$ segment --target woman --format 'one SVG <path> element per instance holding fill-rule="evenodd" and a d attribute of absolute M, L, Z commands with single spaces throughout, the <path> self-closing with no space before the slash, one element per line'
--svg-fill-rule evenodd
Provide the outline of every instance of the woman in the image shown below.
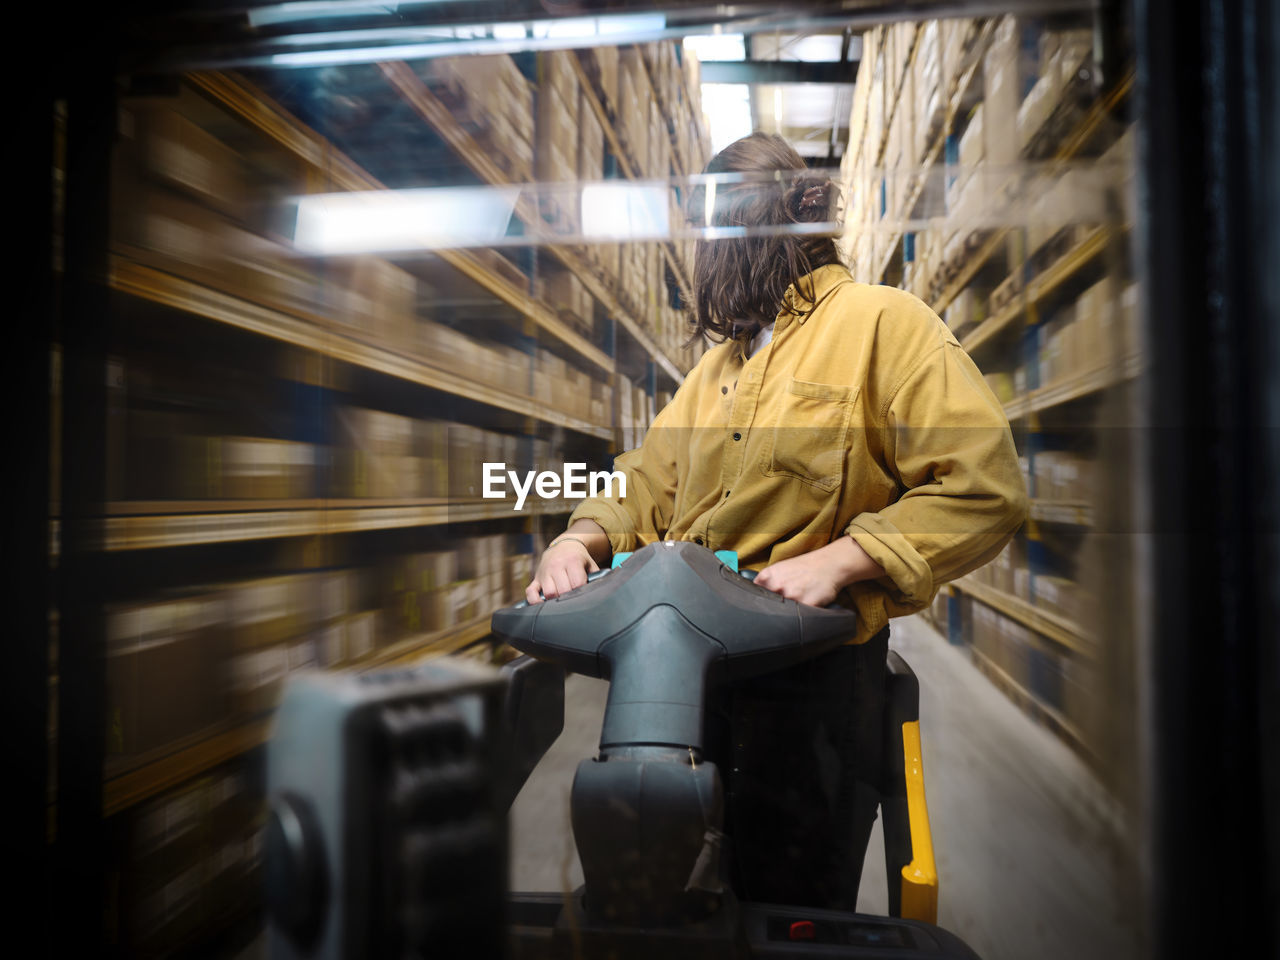
<path fill-rule="evenodd" d="M 1026 499 L 1014 445 L 1001 405 L 950 331 L 924 303 L 901 290 L 853 282 L 831 239 L 796 226 L 830 219 L 832 184 L 805 169 L 802 159 L 778 136 L 756 133 L 727 146 L 706 166 L 708 174 L 733 174 L 705 192 L 712 214 L 695 211 L 692 219 L 718 227 L 747 227 L 742 237 L 699 241 L 694 255 L 695 334 L 719 343 L 703 356 L 653 424 L 640 447 L 618 457 L 614 468 L 627 473 L 627 497 L 586 499 L 542 556 L 526 594 L 531 603 L 575 589 L 614 554 L 667 538 L 738 552 L 740 568 L 759 569 L 756 583 L 796 601 L 817 605 L 838 601 L 857 610 L 860 627 L 846 645 L 812 662 L 723 691 L 714 757 L 727 775 L 727 828 L 734 843 L 735 887 L 747 899 L 854 910 L 862 862 L 878 799 L 872 781 L 880 761 L 876 727 L 857 718 L 880 715 L 889 618 L 925 609 L 941 585 L 991 560 L 1025 518 Z M 735 742 L 724 735 L 731 719 Z"/>

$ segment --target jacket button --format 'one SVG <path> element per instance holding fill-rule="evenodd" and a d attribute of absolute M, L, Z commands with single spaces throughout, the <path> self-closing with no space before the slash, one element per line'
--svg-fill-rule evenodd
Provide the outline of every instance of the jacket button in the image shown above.
<path fill-rule="evenodd" d="M 733 440 L 736 441 L 740 441 L 741 437 L 741 435 L 738 431 L 733 434 Z"/>

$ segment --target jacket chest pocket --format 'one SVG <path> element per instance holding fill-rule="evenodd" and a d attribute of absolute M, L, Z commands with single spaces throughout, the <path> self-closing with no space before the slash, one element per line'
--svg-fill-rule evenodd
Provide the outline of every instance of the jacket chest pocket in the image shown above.
<path fill-rule="evenodd" d="M 792 379 L 782 397 L 770 444 L 763 457 L 762 466 L 767 475 L 792 477 L 827 491 L 835 489 L 843 477 L 847 452 L 849 426 L 858 388 L 850 385 L 828 384 Z"/>

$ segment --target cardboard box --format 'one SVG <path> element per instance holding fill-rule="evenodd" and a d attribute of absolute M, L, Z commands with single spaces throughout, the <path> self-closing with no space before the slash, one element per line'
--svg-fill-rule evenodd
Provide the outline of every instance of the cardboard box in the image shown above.
<path fill-rule="evenodd" d="M 540 94 L 550 88 L 554 90 L 567 102 L 571 100 L 576 102 L 578 95 L 578 85 L 577 74 L 571 61 L 578 56 L 575 50 L 555 50 L 539 53 L 537 61 L 539 89 Z"/>
<path fill-rule="evenodd" d="M 594 110 L 590 109 L 585 100 L 586 93 L 579 104 L 578 175 L 582 181 L 595 181 L 603 178 L 604 139 L 603 129 Z"/>
<path fill-rule="evenodd" d="M 972 19 L 945 19 L 939 21 L 939 36 L 941 60 L 940 66 L 941 84 L 946 91 L 954 87 L 963 68 L 963 55 L 966 39 L 972 30 L 973 24 Z"/>
<path fill-rule="evenodd" d="M 159 182 L 180 190 L 204 204 L 236 218 L 245 216 L 250 198 L 249 176 L 243 159 L 226 144 L 169 105 L 167 100 L 136 99 L 127 101 L 121 106 L 119 127 L 122 143 L 130 147 L 141 172 Z"/>
<path fill-rule="evenodd" d="M 107 754 L 139 754 L 194 733 L 227 717 L 226 688 L 217 679 L 226 657 L 225 605 L 223 597 L 217 593 L 110 608 L 107 613 L 106 699 L 107 713 Z"/>
<path fill-rule="evenodd" d="M 984 104 L 978 104 L 970 114 L 968 124 L 958 143 L 958 158 L 959 168 L 950 190 L 961 190 L 986 155 L 985 112 Z"/>
<path fill-rule="evenodd" d="M 278 704 L 283 688 L 283 682 L 289 671 L 288 647 L 282 643 L 276 645 L 239 650 L 233 654 L 230 664 L 231 692 L 234 713 L 239 716 L 252 716 L 275 708 Z"/>
<path fill-rule="evenodd" d="M 336 324 L 346 331 L 359 334 L 373 342 L 406 346 L 412 343 L 417 305 L 417 280 L 413 275 L 389 262 L 373 256 L 361 256 L 348 258 L 329 258 L 324 264 L 324 280 L 329 311 Z"/>
<path fill-rule="evenodd" d="M 987 162 L 1001 169 L 1002 173 L 1012 173 L 1011 167 L 1019 159 L 1019 146 L 1017 134 L 1017 115 L 1021 100 L 1019 88 L 1017 49 L 993 43 L 984 60 L 985 99 L 983 104 L 985 152 Z"/>
<path fill-rule="evenodd" d="M 591 53 L 598 82 L 606 101 L 606 105 L 616 112 L 619 101 L 619 47 L 612 45 L 602 45 L 594 48 Z M 696 68 L 696 58 L 689 57 L 686 53 L 686 64 L 692 59 Z"/>
<path fill-rule="evenodd" d="M 347 657 L 353 661 L 358 661 L 372 653 L 376 648 L 382 645 L 385 639 L 381 622 L 381 612 L 374 610 L 349 615 L 338 622 L 345 626 Z"/>
<path fill-rule="evenodd" d="M 233 649 L 240 650 L 276 645 L 305 633 L 314 610 L 313 580 L 310 575 L 284 575 L 234 583 L 226 587 L 226 615 Z"/>
<path fill-rule="evenodd" d="M 114 236 L 113 245 L 137 249 L 147 263 L 201 283 L 218 285 L 227 278 L 226 236 L 230 225 L 215 212 L 179 195 L 155 191 L 130 190 L 128 186 L 120 183 L 112 202 Z"/>
<path fill-rule="evenodd" d="M 1044 71 L 1018 108 L 1016 119 L 1017 141 L 1019 152 L 1025 151 L 1032 140 L 1040 131 L 1052 115 L 1060 100 L 1062 88 L 1062 79 L 1059 60 L 1056 54 L 1046 62 Z"/>
<path fill-rule="evenodd" d="M 314 629 L 310 635 L 319 666 L 326 668 L 335 668 L 344 665 L 347 661 L 346 630 L 343 622 L 339 620 Z"/>
<path fill-rule="evenodd" d="M 245 499 L 298 499 L 316 495 L 315 483 L 316 447 L 311 444 L 247 437 L 209 438 L 203 449 L 218 449 L 217 473 L 210 472 L 217 486 L 209 491 L 210 498 Z"/>

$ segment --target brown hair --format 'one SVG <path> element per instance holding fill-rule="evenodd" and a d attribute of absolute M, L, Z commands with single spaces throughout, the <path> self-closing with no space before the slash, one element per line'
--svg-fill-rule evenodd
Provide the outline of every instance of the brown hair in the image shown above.
<path fill-rule="evenodd" d="M 710 221 L 712 227 L 746 227 L 745 235 L 696 241 L 694 264 L 693 342 L 704 335 L 716 342 L 731 338 L 746 344 L 784 308 L 784 292 L 820 266 L 841 262 L 830 234 L 764 230 L 756 232 L 749 229 L 829 221 L 835 189 L 829 178 L 808 170 L 800 156 L 782 137 L 758 131 L 722 149 L 706 166 L 705 174 L 743 174 L 742 178 L 717 178 Z M 693 227 L 706 225 L 704 206 L 709 190 L 701 185 L 692 190 L 688 214 Z M 813 290 L 799 290 L 812 302 Z"/>

